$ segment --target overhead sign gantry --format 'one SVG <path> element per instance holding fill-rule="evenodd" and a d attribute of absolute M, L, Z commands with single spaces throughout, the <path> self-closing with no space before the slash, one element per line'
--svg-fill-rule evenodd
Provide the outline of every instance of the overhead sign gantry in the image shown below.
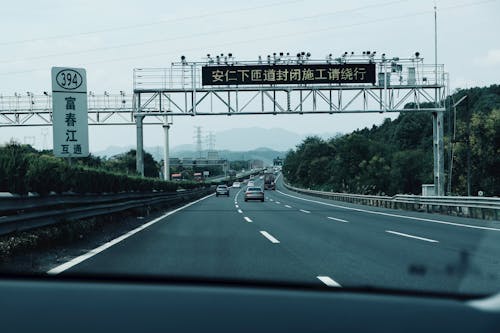
<path fill-rule="evenodd" d="M 390 57 L 385 54 L 378 55 L 374 52 L 367 51 L 360 54 L 346 52 L 335 58 L 330 54 L 323 59 L 313 59 L 309 53 L 302 52 L 294 56 L 282 53 L 259 57 L 254 61 L 241 61 L 234 58 L 231 54 L 213 56 L 209 55 L 201 62 L 189 62 L 182 56 L 180 62 L 172 63 L 169 68 L 134 68 L 134 91 L 133 106 L 137 129 L 137 171 L 143 175 L 142 136 L 143 118 L 150 116 L 165 116 L 166 139 L 168 143 L 169 117 L 211 115 L 271 115 L 311 114 L 409 112 L 429 112 L 433 113 L 434 143 L 434 173 L 437 195 L 444 195 L 444 173 L 443 116 L 447 77 L 443 65 L 425 63 L 418 52 L 409 58 Z"/>

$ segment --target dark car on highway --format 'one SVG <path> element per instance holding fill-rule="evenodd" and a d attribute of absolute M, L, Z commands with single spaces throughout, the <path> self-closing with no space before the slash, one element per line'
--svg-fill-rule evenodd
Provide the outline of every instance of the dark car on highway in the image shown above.
<path fill-rule="evenodd" d="M 244 198 L 245 201 L 252 200 L 259 200 L 263 202 L 264 202 L 264 191 L 259 187 L 248 187 L 245 193 Z"/>
<path fill-rule="evenodd" d="M 230 191 L 229 193 L 229 189 L 227 185 L 218 185 L 216 189 L 216 196 L 218 197 L 220 195 L 225 195 L 229 197 Z"/>

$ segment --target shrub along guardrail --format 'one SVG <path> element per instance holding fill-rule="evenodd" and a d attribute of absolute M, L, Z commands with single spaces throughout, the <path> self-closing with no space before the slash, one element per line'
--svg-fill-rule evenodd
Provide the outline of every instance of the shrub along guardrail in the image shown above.
<path fill-rule="evenodd" d="M 442 196 L 431 196 L 427 197 L 414 195 L 404 195 L 386 196 L 364 195 L 321 191 L 298 188 L 284 182 L 285 187 L 296 192 L 312 195 L 329 199 L 357 204 L 367 205 L 395 209 L 400 209 L 418 211 L 443 213 L 444 214 L 476 218 L 491 220 L 498 220 L 500 217 L 500 198 L 482 197 Z"/>
<path fill-rule="evenodd" d="M 42 155 L 34 153 L 27 153 L 17 152 L 13 150 L 12 154 L 0 156 L 0 192 L 9 192 L 19 194 L 25 194 L 29 192 L 34 192 L 44 195 L 53 191 L 58 193 L 65 192 L 91 193 L 156 190 L 161 191 L 175 191 L 179 188 L 190 189 L 200 187 L 200 183 L 192 182 L 177 182 L 165 181 L 154 178 L 146 178 L 133 175 L 128 175 L 80 165 L 70 165 L 61 159 L 48 155 Z"/>
<path fill-rule="evenodd" d="M 157 192 L 135 193 L 68 195 L 29 198 L 23 197 L 0 198 L 0 235 L 27 230 L 43 226 L 56 224 L 67 221 L 99 216 L 137 208 L 147 208 L 157 205 L 173 205 L 182 202 L 194 200 L 208 194 L 214 190 L 209 187 L 176 192 Z"/>

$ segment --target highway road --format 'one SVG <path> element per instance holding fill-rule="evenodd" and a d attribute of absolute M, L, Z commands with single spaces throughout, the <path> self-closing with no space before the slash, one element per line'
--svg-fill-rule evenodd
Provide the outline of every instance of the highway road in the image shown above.
<path fill-rule="evenodd" d="M 375 287 L 449 292 L 478 293 L 489 293 L 500 290 L 500 222 L 470 219 L 441 215 L 387 209 L 343 203 L 296 193 L 285 189 L 280 177 L 276 191 L 266 191 L 266 202 L 243 202 L 243 189 L 231 189 L 230 197 L 209 196 L 173 211 L 85 254 L 50 270 L 50 274 L 88 273 L 93 274 L 133 274 L 144 275 L 270 281 L 328 285 L 332 287 Z"/>

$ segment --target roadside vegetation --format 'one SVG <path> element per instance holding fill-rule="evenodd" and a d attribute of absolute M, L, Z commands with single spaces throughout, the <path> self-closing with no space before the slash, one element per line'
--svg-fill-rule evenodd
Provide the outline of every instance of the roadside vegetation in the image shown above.
<path fill-rule="evenodd" d="M 294 185 L 307 188 L 340 192 L 366 194 L 421 194 L 421 184 L 433 184 L 432 120 L 430 113 L 401 113 L 393 122 L 388 118 L 379 126 L 357 130 L 351 133 L 324 140 L 318 137 L 308 137 L 293 150 L 289 151 L 284 162 L 283 171 L 285 178 Z M 445 114 L 444 126 L 445 134 L 445 180 L 449 182 L 449 151 L 453 147 L 453 165 L 451 181 L 451 195 L 467 195 L 467 124 L 470 120 L 471 174 L 471 195 L 477 195 L 478 191 L 483 191 L 485 196 L 500 196 L 500 85 L 493 85 L 489 87 L 457 90 L 446 102 L 448 110 Z M 456 116 L 453 108 L 449 106 L 460 100 L 466 94 L 469 100 L 470 119 L 468 115 L 465 101 L 456 106 Z M 447 130 L 450 123 L 452 131 Z"/>
<path fill-rule="evenodd" d="M 41 195 L 46 195 L 52 191 L 58 193 L 66 192 L 85 193 L 119 192 L 126 191 L 175 191 L 180 188 L 188 189 L 201 186 L 201 184 L 189 181 L 181 182 L 162 181 L 159 177 L 158 168 L 151 154 L 145 153 L 145 171 L 146 177 L 139 177 L 135 171 L 135 150 L 108 159 L 92 156 L 85 158 L 74 159 L 71 164 L 61 158 L 54 157 L 51 151 L 38 151 L 28 145 L 24 145 L 14 142 L 8 144 L 0 147 L 0 192 L 9 192 L 17 194 L 26 194 L 30 192 L 35 192 Z"/>

